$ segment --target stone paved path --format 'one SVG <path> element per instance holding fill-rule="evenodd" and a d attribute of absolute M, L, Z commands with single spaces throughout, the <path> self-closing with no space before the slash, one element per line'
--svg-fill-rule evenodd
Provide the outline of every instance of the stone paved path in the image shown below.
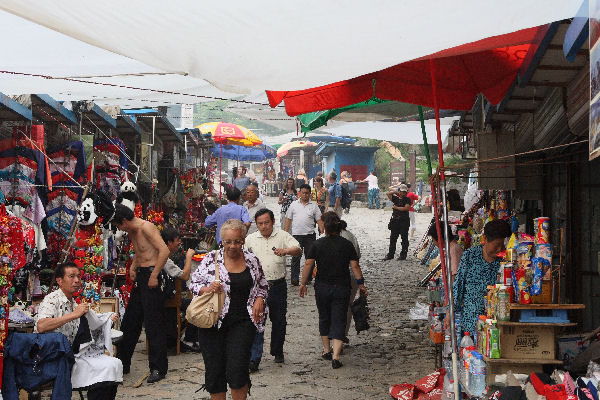
<path fill-rule="evenodd" d="M 318 317 L 314 299 L 314 290 L 309 286 L 309 296 L 303 299 L 298 296 L 296 287 L 289 287 L 288 306 L 288 331 L 285 350 L 286 364 L 275 364 L 268 354 L 270 327 L 268 322 L 265 340 L 265 354 L 258 373 L 251 375 L 253 385 L 250 398 L 270 400 L 289 399 L 389 399 L 388 388 L 393 384 L 412 382 L 434 370 L 434 349 L 429 339 L 426 321 L 410 321 L 408 311 L 417 300 L 424 301 L 426 293 L 415 284 L 425 275 L 425 269 L 410 253 L 407 261 L 381 261 L 387 250 L 389 235 L 387 224 L 392 210 L 372 210 L 362 207 L 355 207 L 343 217 L 348 222 L 349 230 L 357 236 L 362 252 L 361 265 L 370 294 L 371 329 L 358 335 L 352 326 L 350 333 L 350 345 L 344 348 L 342 359 L 344 367 L 333 371 L 330 362 L 320 360 L 321 346 L 317 328 Z M 146 370 L 145 338 L 142 334 L 134 355 L 131 374 L 127 375 L 117 397 L 121 399 L 147 398 L 152 399 L 209 399 L 208 392 L 195 392 L 204 381 L 204 368 L 201 355 L 184 353 L 178 356 L 170 353 L 168 378 L 156 384 L 144 384 L 138 388 L 131 387 Z M 430 214 L 417 214 L 417 233 L 411 241 L 412 250 L 429 224 Z M 279 210 L 274 199 L 266 198 L 272 210 Z"/>

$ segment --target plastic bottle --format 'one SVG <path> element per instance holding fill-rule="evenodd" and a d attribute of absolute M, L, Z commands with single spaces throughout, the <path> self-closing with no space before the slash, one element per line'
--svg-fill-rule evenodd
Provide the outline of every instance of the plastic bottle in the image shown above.
<path fill-rule="evenodd" d="M 465 332 L 465 333 L 460 342 L 460 348 L 462 353 L 462 350 L 468 347 L 474 347 L 474 343 L 473 340 L 470 335 L 470 332 Z"/>
<path fill-rule="evenodd" d="M 449 378 L 447 374 L 444 379 L 444 386 L 441 400 L 454 400 L 454 380 L 450 378 Z"/>
<path fill-rule="evenodd" d="M 460 383 L 466 387 L 469 388 L 470 368 L 470 364 L 472 356 L 470 352 L 474 351 L 473 345 L 463 349 L 463 357 L 461 358 L 462 364 L 462 368 L 460 376 Z"/>
<path fill-rule="evenodd" d="M 472 360 L 470 363 L 470 368 L 469 391 L 473 396 L 480 397 L 485 393 L 486 389 L 486 365 L 481 354 L 477 352 L 472 352 Z"/>
<path fill-rule="evenodd" d="M 450 335 L 445 335 L 444 340 L 444 345 L 442 351 L 442 365 L 446 371 L 446 375 L 449 379 L 453 379 L 452 358 L 451 360 L 452 350 L 452 344 L 451 340 Z"/>

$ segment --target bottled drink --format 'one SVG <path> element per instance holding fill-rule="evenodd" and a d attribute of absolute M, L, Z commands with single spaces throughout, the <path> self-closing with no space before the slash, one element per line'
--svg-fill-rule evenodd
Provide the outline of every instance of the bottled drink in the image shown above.
<path fill-rule="evenodd" d="M 469 387 L 470 369 L 470 364 L 472 356 L 470 352 L 474 351 L 474 347 L 471 346 L 463 349 L 463 354 L 461 359 L 462 367 L 460 377 L 460 383 L 466 387 Z"/>
<path fill-rule="evenodd" d="M 442 396 L 442 400 L 454 400 L 454 380 L 450 378 L 449 378 L 447 374 L 444 379 L 444 386 Z"/>
<path fill-rule="evenodd" d="M 474 345 L 474 343 L 470 335 L 470 332 L 465 332 L 465 333 L 460 342 L 460 346 L 461 350 L 466 348 L 467 347 L 473 347 Z"/>
<path fill-rule="evenodd" d="M 442 352 L 442 357 L 445 358 L 450 358 L 452 353 L 452 344 L 451 340 L 450 335 L 445 335 L 444 340 L 444 344 Z"/>
<path fill-rule="evenodd" d="M 497 304 L 498 302 L 497 311 L 497 320 L 502 321 L 510 321 L 510 295 L 506 287 L 507 286 L 502 286 L 497 295 Z"/>
<path fill-rule="evenodd" d="M 446 371 L 446 375 L 451 379 L 453 378 L 452 362 L 451 358 L 452 352 L 452 344 L 451 340 L 450 335 L 445 335 L 444 340 L 444 345 L 442 351 L 442 365 Z"/>
<path fill-rule="evenodd" d="M 468 387 L 471 394 L 478 397 L 483 395 L 486 390 L 486 365 L 481 354 L 473 351 L 472 355 L 473 359 L 470 363 L 470 374 L 469 385 Z"/>

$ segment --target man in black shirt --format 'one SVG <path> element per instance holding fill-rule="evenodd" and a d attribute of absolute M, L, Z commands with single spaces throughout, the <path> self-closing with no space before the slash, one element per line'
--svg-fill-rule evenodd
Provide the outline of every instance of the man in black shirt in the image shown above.
<path fill-rule="evenodd" d="M 393 259 L 395 254 L 398 237 L 401 236 L 402 240 L 402 249 L 398 260 L 406 260 L 409 244 L 408 235 L 410 224 L 409 210 L 412 203 L 411 199 L 407 197 L 408 187 L 404 184 L 400 184 L 397 192 L 390 191 L 386 193 L 387 197 L 392 201 L 393 205 L 392 207 L 393 211 L 391 219 L 388 225 L 388 229 L 390 229 L 390 242 L 388 254 L 384 259 L 384 261 Z"/>

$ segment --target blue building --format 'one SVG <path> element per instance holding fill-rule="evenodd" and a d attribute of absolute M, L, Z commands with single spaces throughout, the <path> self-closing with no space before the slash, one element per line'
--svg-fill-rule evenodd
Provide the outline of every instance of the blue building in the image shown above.
<path fill-rule="evenodd" d="M 336 143 L 327 143 L 323 142 L 316 150 L 316 155 L 321 161 L 321 167 L 325 174 L 329 173 L 333 169 L 339 177 L 342 171 L 347 171 L 351 173 L 353 181 L 365 179 L 370 171 L 374 169 L 374 154 L 378 149 L 378 147 L 355 146 L 351 145 Z"/>

